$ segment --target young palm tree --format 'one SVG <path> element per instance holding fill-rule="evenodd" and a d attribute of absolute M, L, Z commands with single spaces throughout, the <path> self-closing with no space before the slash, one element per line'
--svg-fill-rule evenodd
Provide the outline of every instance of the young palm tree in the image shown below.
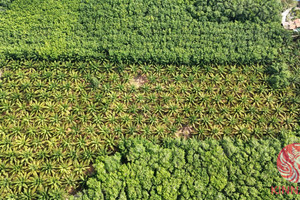
<path fill-rule="evenodd" d="M 167 88 L 167 92 L 170 94 L 172 94 L 176 93 L 176 85 L 172 84 L 170 84 Z"/>
<path fill-rule="evenodd" d="M 78 81 L 79 83 L 80 77 L 80 76 L 77 71 L 73 70 L 72 70 L 68 72 L 70 79 L 70 80 L 76 84 Z"/>
<path fill-rule="evenodd" d="M 26 150 L 23 151 L 19 153 L 21 154 L 19 154 L 21 162 L 24 163 L 28 164 L 33 162 L 34 157 L 33 157 L 34 155 L 32 149 L 31 149 L 27 147 L 23 148 Z"/>
<path fill-rule="evenodd" d="M 70 175 L 69 173 L 67 177 L 66 175 L 65 183 L 66 181 L 66 185 L 69 185 L 67 186 L 75 188 L 78 181 L 78 178 L 72 173 L 70 173 Z"/>
<path fill-rule="evenodd" d="M 81 135 L 79 135 L 76 141 L 76 144 L 75 144 L 78 150 L 79 149 L 86 149 L 87 143 L 86 144 L 86 139 Z"/>
<path fill-rule="evenodd" d="M 212 116 L 213 116 L 217 113 L 217 109 L 213 106 L 207 106 L 207 113 Z"/>
<path fill-rule="evenodd" d="M 29 200 L 32 199 L 37 199 L 38 197 L 38 195 L 31 190 L 29 189 L 23 188 L 23 192 L 20 194 L 20 198 L 23 199 Z"/>
<path fill-rule="evenodd" d="M 29 177 L 27 173 L 20 173 L 13 182 L 13 184 L 16 189 L 18 193 L 22 193 L 20 192 L 25 188 L 27 188 L 27 185 Z"/>
<path fill-rule="evenodd" d="M 2 74 L 1 79 L 3 79 L 3 80 L 8 82 L 12 80 L 13 78 L 13 72 L 12 71 L 4 70 Z"/>
<path fill-rule="evenodd" d="M 6 88 L 12 90 L 19 89 L 19 87 L 18 87 L 20 84 L 18 80 L 11 80 L 13 81 L 9 81 L 6 85 Z M 22 81 L 24 81 L 23 79 Z"/>
<path fill-rule="evenodd" d="M 54 79 L 60 82 L 61 84 L 63 80 L 64 81 L 67 77 L 67 74 L 62 71 L 60 71 L 56 73 Z"/>
<path fill-rule="evenodd" d="M 80 122 L 80 123 L 84 124 L 88 122 L 91 118 L 91 116 L 86 114 L 84 114 L 78 117 L 78 118 Z"/>
<path fill-rule="evenodd" d="M 234 129 L 236 130 L 237 134 L 236 136 L 237 138 L 246 140 L 250 137 L 250 133 L 251 133 L 248 127 L 244 125 L 239 125 L 241 126 L 236 126 Z"/>
<path fill-rule="evenodd" d="M 59 164 L 57 168 L 60 174 L 64 174 L 68 176 L 72 173 L 72 168 L 73 162 L 72 164 L 71 160 L 66 160 L 68 161 L 63 161 Z"/>
<path fill-rule="evenodd" d="M 244 124 L 247 125 L 252 125 L 253 123 L 253 117 L 251 115 L 247 114 L 245 114 L 243 121 Z"/>
<path fill-rule="evenodd" d="M 213 138 L 220 139 L 221 138 L 223 134 L 220 127 L 215 125 L 214 124 L 211 128 L 211 135 Z"/>
<path fill-rule="evenodd" d="M 143 124 L 142 127 L 142 131 L 143 135 L 148 136 L 146 135 L 151 135 L 151 129 L 147 124 Z"/>
<path fill-rule="evenodd" d="M 265 126 L 267 121 L 264 115 L 262 115 L 258 117 L 257 121 L 257 125 L 259 125 L 261 127 Z"/>
<path fill-rule="evenodd" d="M 234 95 L 230 94 L 226 97 L 227 103 L 228 105 L 233 106 L 236 102 Z"/>
<path fill-rule="evenodd" d="M 158 123 L 157 119 L 158 120 L 156 116 L 157 115 L 150 115 L 148 121 L 149 124 L 150 122 L 150 125 L 153 125 L 151 126 L 156 125 L 157 121 Z"/>
<path fill-rule="evenodd" d="M 32 67 L 30 72 L 29 70 L 29 79 L 32 81 L 36 81 L 40 79 L 40 73 L 36 71 L 35 71 Z"/>
<path fill-rule="evenodd" d="M 13 182 L 12 178 L 9 174 L 5 173 L 1 173 L 3 174 L 0 174 L 0 186 L 2 194 L 12 194 Z"/>
<path fill-rule="evenodd" d="M 107 149 L 108 150 L 113 150 L 115 147 L 115 143 L 116 145 L 115 141 L 115 137 L 111 134 L 107 135 L 106 135 L 104 139 L 105 145 L 105 146 Z"/>
<path fill-rule="evenodd" d="M 150 86 L 146 84 L 141 86 L 141 91 L 145 93 L 151 92 L 150 91 Z"/>
<path fill-rule="evenodd" d="M 43 140 L 38 137 L 33 137 L 31 141 L 31 147 L 35 149 L 35 150 L 40 148 L 44 146 L 44 144 Z M 35 127 L 34 127 L 33 131 L 36 132 L 37 131 Z"/>
<path fill-rule="evenodd" d="M 232 65 L 230 69 L 229 70 L 230 75 L 231 74 L 235 74 L 239 71 L 238 70 L 234 64 L 233 67 Z"/>
<path fill-rule="evenodd" d="M 244 109 L 241 105 L 237 104 L 239 105 L 236 105 L 233 109 L 234 116 L 241 116 L 245 113 Z"/>
<path fill-rule="evenodd" d="M 47 122 L 47 118 L 48 118 L 46 114 L 44 113 L 40 113 L 42 114 L 38 114 L 35 119 L 36 119 L 36 124 L 42 126 L 46 124 Z"/>
<path fill-rule="evenodd" d="M 253 116 L 257 115 L 258 113 L 257 108 L 255 106 L 247 104 L 249 105 L 246 111 L 248 111 L 246 112 Z"/>
<path fill-rule="evenodd" d="M 145 121 L 143 115 L 139 114 L 137 114 L 134 119 L 135 124 L 138 125 L 143 125 L 141 124 L 145 123 Z"/>
<path fill-rule="evenodd" d="M 40 131 L 42 137 L 47 140 L 52 137 L 53 132 L 53 128 L 51 126 L 45 125 L 43 126 L 41 126 Z"/>
<path fill-rule="evenodd" d="M 11 91 L 11 95 L 10 95 L 11 97 L 10 101 L 14 102 L 18 102 L 22 101 L 22 96 L 23 96 L 21 92 L 17 89 L 12 89 Z"/>
<path fill-rule="evenodd" d="M 275 128 L 279 128 L 280 124 L 279 122 L 280 122 L 279 118 L 275 116 L 271 116 L 270 121 L 271 122 L 269 122 L 271 126 Z"/>
<path fill-rule="evenodd" d="M 241 104 L 241 105 L 245 106 L 249 104 L 249 100 L 247 95 L 242 94 L 240 98 L 239 99 L 239 100 Z"/>
<path fill-rule="evenodd" d="M 10 167 L 9 165 L 10 170 L 9 172 L 12 176 L 13 177 L 17 177 L 22 173 L 23 167 L 24 166 L 21 162 L 20 160 L 17 160 L 13 162 L 10 162 Z"/>
<path fill-rule="evenodd" d="M 255 95 L 251 98 L 252 102 L 252 105 L 255 106 L 260 107 L 261 106 L 262 98 L 261 99 L 260 95 L 254 94 Z"/>
<path fill-rule="evenodd" d="M 90 163 L 94 161 L 95 157 L 93 152 L 89 149 L 84 149 L 82 153 L 82 159 L 86 162 Z"/>
<path fill-rule="evenodd" d="M 181 84 L 182 83 L 184 79 L 182 75 L 177 73 L 176 73 L 173 79 L 175 84 Z"/>
<path fill-rule="evenodd" d="M 36 158 L 40 160 L 47 160 L 47 156 L 48 152 L 47 150 L 40 149 L 42 150 L 37 151 L 36 156 L 37 154 Z"/>
<path fill-rule="evenodd" d="M 0 112 L 3 113 L 3 112 L 6 113 L 11 113 L 13 110 L 15 106 L 15 103 L 10 102 L 12 101 L 5 100 L 1 102 L 0 108 Z"/>
<path fill-rule="evenodd" d="M 268 106 L 263 106 L 261 109 L 261 113 L 266 116 L 270 114 L 271 111 Z"/>
<path fill-rule="evenodd" d="M 224 115 L 225 116 L 229 114 L 230 113 L 230 109 L 227 105 L 223 105 L 220 110 L 220 114 Z"/>
<path fill-rule="evenodd" d="M 238 119 L 234 116 L 229 116 L 228 118 L 229 124 L 232 128 L 233 126 L 237 125 L 238 121 Z"/>
<path fill-rule="evenodd" d="M 291 115 L 299 115 L 299 110 L 300 112 L 299 105 L 292 105 L 288 107 L 290 108 L 288 110 L 290 114 Z"/>
<path fill-rule="evenodd" d="M 151 93 L 150 95 L 149 93 L 148 99 L 149 103 L 155 103 L 157 99 L 156 95 Z"/>
<path fill-rule="evenodd" d="M 296 122 L 296 120 L 290 116 L 289 115 L 285 115 L 283 121 L 284 119 L 284 127 L 287 128 L 291 128 L 295 126 Z"/>
<path fill-rule="evenodd" d="M 187 81 L 190 83 L 194 82 L 196 78 L 194 74 L 189 74 L 187 77 Z"/>
<path fill-rule="evenodd" d="M 51 160 L 56 161 L 62 163 L 63 163 L 63 161 L 66 155 L 61 148 L 55 148 L 55 146 L 52 154 L 50 157 Z"/>
<path fill-rule="evenodd" d="M 206 115 L 202 117 L 201 120 L 201 125 L 206 128 L 209 128 L 211 126 L 212 122 L 211 118 L 208 116 Z"/>
<path fill-rule="evenodd" d="M 207 94 L 201 94 L 200 97 L 200 105 L 205 106 L 206 106 L 210 99 L 210 96 Z"/>
<path fill-rule="evenodd" d="M 285 112 L 286 112 L 286 108 L 281 104 L 279 104 L 277 103 L 274 107 L 275 114 L 278 116 L 282 117 Z"/>
<path fill-rule="evenodd" d="M 260 94 L 265 94 L 267 92 L 267 88 L 266 85 L 262 84 L 261 83 L 257 89 L 257 92 Z"/>
<path fill-rule="evenodd" d="M 265 104 L 269 106 L 273 106 L 275 102 L 274 96 L 270 93 L 266 96 L 265 95 L 265 100 L 266 100 Z"/>
<path fill-rule="evenodd" d="M 151 84 L 155 84 L 157 81 L 157 76 L 152 74 L 151 73 L 148 77 L 149 83 Z"/>
<path fill-rule="evenodd" d="M 144 103 L 145 102 L 144 97 L 144 95 L 142 94 L 137 94 L 136 98 L 136 102 L 139 103 Z"/>
<path fill-rule="evenodd" d="M 58 102 L 60 102 L 64 100 L 65 98 L 62 92 L 58 91 L 54 91 L 56 92 L 53 92 L 53 98 Z"/>
<path fill-rule="evenodd" d="M 29 188 L 33 193 L 40 192 L 43 190 L 44 186 L 46 183 L 47 178 L 46 175 L 42 174 L 43 175 L 34 174 L 34 175 L 30 177 L 28 181 L 29 181 Z"/>
<path fill-rule="evenodd" d="M 171 115 L 176 114 L 178 110 L 179 106 L 178 108 L 178 105 L 172 103 L 172 105 L 171 103 L 168 107 L 168 113 Z"/>
<path fill-rule="evenodd" d="M 125 94 L 122 98 L 123 102 L 126 104 L 128 104 L 132 98 L 132 96 L 126 93 Z"/>
<path fill-rule="evenodd" d="M 225 95 L 225 94 L 227 90 L 227 89 L 226 85 L 223 84 L 219 86 L 219 95 Z"/>

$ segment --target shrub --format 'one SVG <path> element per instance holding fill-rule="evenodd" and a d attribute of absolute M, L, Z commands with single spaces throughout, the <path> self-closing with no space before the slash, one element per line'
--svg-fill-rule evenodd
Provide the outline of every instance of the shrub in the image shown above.
<path fill-rule="evenodd" d="M 271 75 L 269 79 L 269 82 L 272 87 L 277 88 L 282 88 L 287 87 L 290 83 L 291 77 L 292 79 L 291 73 L 287 64 L 283 63 L 276 63 L 269 67 L 269 72 Z"/>
<path fill-rule="evenodd" d="M 292 185 L 291 183 L 284 180 L 278 172 L 276 165 L 277 156 L 281 149 L 283 144 L 281 140 L 271 139 L 263 140 L 251 139 L 247 141 L 226 138 L 220 141 L 214 140 L 197 141 L 193 139 L 184 141 L 170 139 L 166 140 L 160 145 L 144 140 L 132 139 L 126 140 L 121 142 L 119 147 L 121 151 L 112 156 L 105 156 L 99 157 L 95 165 L 97 173 L 95 177 L 89 179 L 87 183 L 88 188 L 78 195 L 76 199 L 193 199 L 270 199 L 274 198 L 271 193 L 271 186 L 284 185 Z M 278 199 L 294 199 L 293 195 L 277 195 Z"/>

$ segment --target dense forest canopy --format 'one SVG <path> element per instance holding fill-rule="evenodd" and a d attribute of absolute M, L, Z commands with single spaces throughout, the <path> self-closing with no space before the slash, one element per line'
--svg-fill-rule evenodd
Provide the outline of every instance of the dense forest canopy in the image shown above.
<path fill-rule="evenodd" d="M 160 1 L 126 0 L 91 0 L 87 1 L 65 0 L 60 2 L 39 0 L 32 1 L 24 0 L 15 0 L 10 4 L 9 9 L 4 12 L 0 13 L 0 50 L 2 58 L 13 59 L 22 59 L 49 60 L 62 59 L 87 60 L 92 59 L 131 63 L 159 63 L 164 64 L 168 63 L 183 64 L 207 64 L 212 63 L 219 64 L 232 63 L 239 64 L 270 63 L 278 57 L 279 51 L 288 40 L 288 33 L 282 28 L 278 19 L 280 15 L 280 5 L 277 0 L 267 1 L 193 1 L 171 0 Z"/>

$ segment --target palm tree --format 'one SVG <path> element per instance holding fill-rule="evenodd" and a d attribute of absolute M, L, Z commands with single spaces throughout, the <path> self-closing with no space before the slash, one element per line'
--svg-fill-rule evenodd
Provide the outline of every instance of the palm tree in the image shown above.
<path fill-rule="evenodd" d="M 22 193 L 21 192 L 23 189 L 28 187 L 27 182 L 28 184 L 28 180 L 29 178 L 27 173 L 19 173 L 15 180 L 14 179 L 13 184 L 16 189 L 18 193 Z"/>

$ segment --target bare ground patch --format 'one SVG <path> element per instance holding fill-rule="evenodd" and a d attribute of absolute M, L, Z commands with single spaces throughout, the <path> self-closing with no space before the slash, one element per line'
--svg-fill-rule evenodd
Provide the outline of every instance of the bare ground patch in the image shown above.
<path fill-rule="evenodd" d="M 95 172 L 96 172 L 94 167 L 93 164 L 90 164 L 88 169 L 86 171 L 86 175 L 91 176 L 95 174 Z"/>
<path fill-rule="evenodd" d="M 184 126 L 176 132 L 175 135 L 177 138 L 182 138 L 187 139 L 192 137 L 192 133 L 194 132 L 193 128 L 190 126 Z"/>
<path fill-rule="evenodd" d="M 147 77 L 144 75 L 139 75 L 133 78 L 134 79 L 129 80 L 129 84 L 132 85 L 133 85 L 137 88 L 141 87 L 143 85 L 147 82 L 148 82 Z"/>

